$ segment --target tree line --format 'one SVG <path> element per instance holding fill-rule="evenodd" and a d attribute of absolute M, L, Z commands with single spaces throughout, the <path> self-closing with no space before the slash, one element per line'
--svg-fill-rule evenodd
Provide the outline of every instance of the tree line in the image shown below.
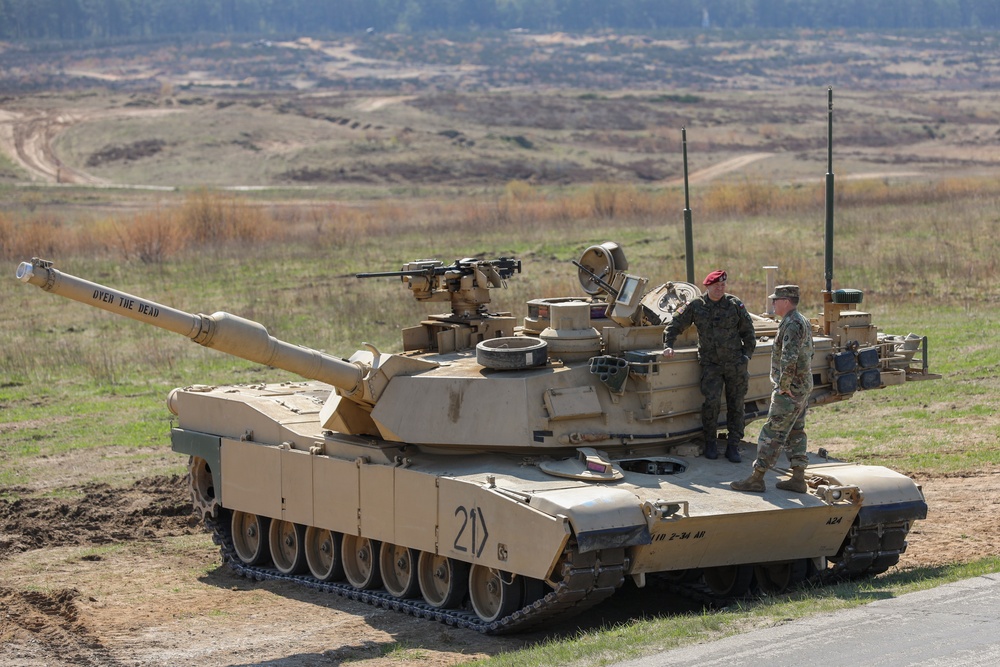
<path fill-rule="evenodd" d="M 786 28 L 899 30 L 904 29 L 994 29 L 1000 27 L 1000 3 L 996 0 L 0 0 L 0 40 L 56 39 L 60 40 L 137 38 L 204 33 L 262 35 L 283 34 L 350 33 L 360 31 L 528 30 L 549 31 L 557 30 L 578 31 L 607 29 L 643 31 L 684 28 Z"/>

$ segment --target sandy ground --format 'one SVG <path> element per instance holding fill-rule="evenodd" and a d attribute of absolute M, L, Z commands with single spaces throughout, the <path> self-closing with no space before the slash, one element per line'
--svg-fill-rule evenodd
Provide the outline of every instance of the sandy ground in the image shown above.
<path fill-rule="evenodd" d="M 274 582 L 258 583 L 238 577 L 222 566 L 217 548 L 190 515 L 183 478 L 154 477 L 141 480 L 125 491 L 98 484 L 71 488 L 73 499 L 55 498 L 0 502 L 0 566 L 0 664 L 25 666 L 114 665 L 280 665 L 284 667 L 351 663 L 373 667 L 404 664 L 449 665 L 518 648 L 545 638 L 541 633 L 511 637 L 489 637 L 351 601 Z M 919 478 L 930 508 L 928 520 L 916 523 L 899 568 L 940 565 L 1000 554 L 1000 470 L 974 476 Z M 619 594 L 578 621 L 548 629 L 552 635 L 645 614 L 686 610 L 627 586 Z"/>

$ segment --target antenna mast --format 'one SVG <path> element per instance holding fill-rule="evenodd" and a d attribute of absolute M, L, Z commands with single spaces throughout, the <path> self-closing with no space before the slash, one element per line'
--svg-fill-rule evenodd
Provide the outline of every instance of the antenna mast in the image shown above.
<path fill-rule="evenodd" d="M 828 170 L 826 174 L 826 200 L 825 265 L 826 293 L 832 292 L 834 234 L 834 184 L 835 180 L 832 161 L 833 123 L 833 95 L 832 86 L 828 90 Z"/>
<path fill-rule="evenodd" d="M 683 173 L 684 177 L 684 192 L 685 202 L 684 217 L 685 251 L 687 279 L 689 283 L 695 283 L 694 270 L 694 261 L 693 240 L 692 217 L 689 200 L 688 167 L 687 151 L 686 128 L 682 128 Z"/>

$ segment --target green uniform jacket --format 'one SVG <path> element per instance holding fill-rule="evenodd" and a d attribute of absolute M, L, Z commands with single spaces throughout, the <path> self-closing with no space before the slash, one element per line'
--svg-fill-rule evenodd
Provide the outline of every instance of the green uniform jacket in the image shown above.
<path fill-rule="evenodd" d="M 677 310 L 664 332 L 665 347 L 671 347 L 683 331 L 693 324 L 697 327 L 699 356 L 702 363 L 729 364 L 739 362 L 743 356 L 750 358 L 757 344 L 752 320 L 741 300 L 735 296 L 726 293 L 717 303 L 710 300 L 706 293 L 686 304 Z"/>
<path fill-rule="evenodd" d="M 781 320 L 772 350 L 770 377 L 777 392 L 789 392 L 795 397 L 804 397 L 812 391 L 813 383 L 811 364 L 813 353 L 813 342 L 810 322 L 796 309 L 786 314 Z"/>

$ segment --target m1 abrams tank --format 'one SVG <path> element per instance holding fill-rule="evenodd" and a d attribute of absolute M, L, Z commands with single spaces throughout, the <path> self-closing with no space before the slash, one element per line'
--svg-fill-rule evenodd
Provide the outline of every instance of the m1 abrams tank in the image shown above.
<path fill-rule="evenodd" d="M 611 596 L 630 577 L 640 588 L 655 580 L 722 600 L 746 594 L 753 587 L 775 593 L 813 576 L 860 576 L 881 573 L 898 561 L 913 521 L 925 518 L 927 505 L 913 480 L 883 467 L 843 463 L 811 452 L 806 494 L 775 490 L 772 470 L 765 494 L 735 493 L 728 484 L 748 469 L 700 457 L 700 393 L 695 331 L 678 341 L 673 359 L 661 356 L 663 328 L 677 308 L 701 291 L 689 282 L 651 283 L 629 269 L 622 247 L 610 242 L 588 248 L 576 263 L 581 296 L 531 299 L 521 323 L 511 313 L 487 311 L 491 292 L 521 272 L 521 262 L 512 258 L 409 262 L 397 272 L 361 276 L 397 276 L 418 300 L 450 303 L 450 309 L 402 331 L 402 353 L 385 354 L 369 344 L 346 360 L 274 339 L 262 325 L 227 313 L 191 314 L 62 273 L 41 258 L 19 264 L 17 278 L 46 291 L 180 334 L 206 347 L 300 375 L 302 382 L 245 386 L 189 386 L 171 391 L 167 404 L 178 420 L 171 431 L 172 449 L 189 457 L 190 496 L 232 569 L 248 577 L 285 580 L 483 632 L 518 631 L 579 612 Z M 814 320 L 813 406 L 849 399 L 857 393 L 928 377 L 926 338 L 882 334 L 861 307 L 860 291 L 826 291 L 822 314 Z M 751 379 L 744 408 L 749 420 L 766 415 L 770 392 L 769 359 L 777 322 L 766 315 L 754 317 L 759 344 L 749 364 Z M 777 276 L 767 273 L 769 292 Z"/>

